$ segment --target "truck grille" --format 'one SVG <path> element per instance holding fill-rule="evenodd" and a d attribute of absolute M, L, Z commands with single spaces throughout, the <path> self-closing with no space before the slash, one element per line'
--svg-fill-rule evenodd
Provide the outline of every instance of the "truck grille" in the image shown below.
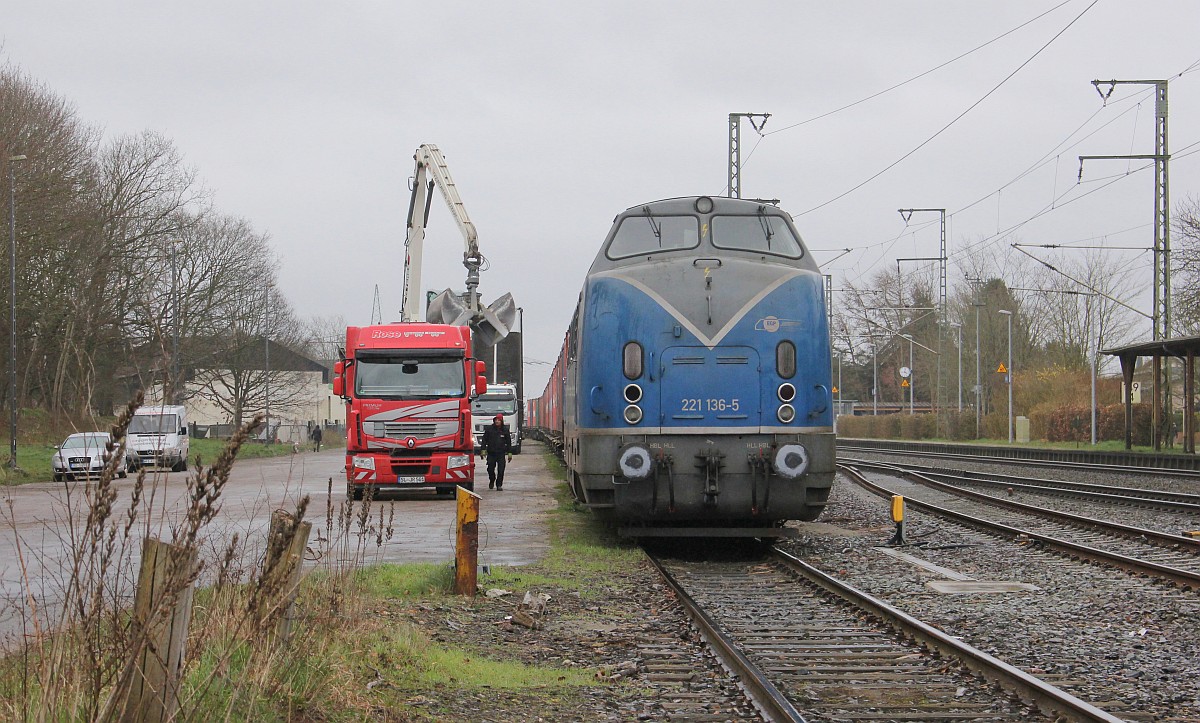
<path fill-rule="evenodd" d="M 395 457 L 390 460 L 393 474 L 398 476 L 419 475 L 424 475 L 429 473 L 430 469 L 430 460 L 427 458 L 397 458 Z"/>
<path fill-rule="evenodd" d="M 405 439 L 411 437 L 421 439 L 444 436 L 454 434 L 457 430 L 457 421 L 447 422 L 373 422 L 374 428 L 373 436 L 394 439 Z"/>

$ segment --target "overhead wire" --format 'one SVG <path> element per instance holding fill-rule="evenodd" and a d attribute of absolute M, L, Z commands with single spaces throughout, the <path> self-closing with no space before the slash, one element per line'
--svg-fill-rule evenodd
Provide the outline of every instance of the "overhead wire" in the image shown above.
<path fill-rule="evenodd" d="M 1095 6 L 1100 0 L 1093 0 L 1089 5 L 1021 64 L 987 92 L 945 125 L 928 138 L 887 166 L 851 188 L 817 205 L 794 215 L 802 216 L 831 204 L 858 190 L 886 173 L 910 157 L 937 138 L 987 99 L 1042 53 Z"/>
<path fill-rule="evenodd" d="M 1057 5 L 1009 30 L 955 57 L 903 81 L 848 104 L 813 117 L 763 134 L 765 136 L 773 135 L 820 120 L 874 99 L 918 80 L 973 54 L 1018 31 L 1068 4 L 1074 0 L 1065 0 Z"/>

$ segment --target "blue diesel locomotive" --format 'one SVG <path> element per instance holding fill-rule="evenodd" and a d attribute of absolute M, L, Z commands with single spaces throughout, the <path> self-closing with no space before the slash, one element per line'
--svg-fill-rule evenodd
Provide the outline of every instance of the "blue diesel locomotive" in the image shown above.
<path fill-rule="evenodd" d="M 786 520 L 814 520 L 826 504 L 834 475 L 835 445 L 832 421 L 830 347 L 822 276 L 785 211 L 762 201 L 700 196 L 670 199 L 635 206 L 618 215 L 587 276 L 557 364 L 542 396 L 529 404 L 530 426 L 561 448 L 575 497 L 597 514 L 620 525 L 622 534 L 641 537 L 672 535 L 771 537 L 783 535 Z"/>

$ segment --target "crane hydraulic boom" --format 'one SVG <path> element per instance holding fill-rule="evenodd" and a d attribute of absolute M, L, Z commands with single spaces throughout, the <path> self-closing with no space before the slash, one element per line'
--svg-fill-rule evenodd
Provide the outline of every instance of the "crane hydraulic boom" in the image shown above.
<path fill-rule="evenodd" d="M 402 320 L 409 323 L 420 319 L 421 274 L 425 233 L 434 187 L 439 189 L 464 238 L 463 264 L 467 268 L 466 295 L 462 300 L 448 288 L 437 296 L 429 306 L 428 321 L 456 325 L 470 324 L 489 346 L 507 335 L 517 313 L 511 294 L 506 294 L 485 309 L 478 299 L 479 272 L 486 261 L 479 249 L 477 229 L 470 220 L 444 157 L 436 145 L 424 144 L 416 150 L 414 178 L 409 210 L 403 295 Z"/>

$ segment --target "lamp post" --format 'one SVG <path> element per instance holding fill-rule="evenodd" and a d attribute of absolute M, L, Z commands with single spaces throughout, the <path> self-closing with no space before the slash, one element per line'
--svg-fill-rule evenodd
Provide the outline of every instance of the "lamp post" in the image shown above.
<path fill-rule="evenodd" d="M 909 371 L 909 375 L 907 380 L 909 384 L 910 410 L 910 416 L 914 414 L 914 406 L 915 376 L 913 372 L 913 360 L 914 338 L 910 335 L 906 334 L 901 336 L 909 341 L 910 347 L 909 363 L 908 367 Z"/>
<path fill-rule="evenodd" d="M 8 157 L 10 192 L 9 225 L 10 235 L 10 338 L 8 383 L 9 389 L 8 400 L 10 411 L 10 450 L 9 469 L 17 469 L 17 426 L 18 422 L 16 388 L 16 250 L 15 209 L 15 176 L 14 163 L 28 159 L 25 155 L 13 155 Z"/>
<path fill-rule="evenodd" d="M 982 428 L 982 399 L 981 366 L 980 323 L 980 308 L 984 305 L 977 302 L 973 304 L 975 308 L 976 356 L 975 400 L 976 418 L 976 439 L 981 438 Z"/>
<path fill-rule="evenodd" d="M 264 358 L 265 374 L 264 378 L 265 398 L 265 415 L 266 427 L 265 444 L 269 445 L 272 441 L 270 406 L 270 364 L 269 349 L 270 317 L 269 313 L 271 285 L 268 283 L 264 289 Z"/>
<path fill-rule="evenodd" d="M 180 329 L 179 314 L 179 288 L 177 260 L 177 249 L 179 244 L 179 240 L 173 240 L 170 247 L 172 274 L 172 292 L 171 296 L 172 308 L 172 325 L 173 329 L 172 342 L 171 377 L 169 404 L 180 404 L 181 396 L 178 389 L 180 376 L 179 365 L 179 333 Z"/>
<path fill-rule="evenodd" d="M 877 342 L 873 336 L 871 342 L 872 350 L 873 372 L 872 403 L 873 401 L 873 416 L 878 416 L 878 376 L 877 353 Z"/>
<path fill-rule="evenodd" d="M 962 324 L 957 322 L 951 322 L 950 326 L 956 330 L 957 334 L 958 360 L 958 370 L 957 374 L 958 384 L 957 395 L 958 393 L 958 401 L 957 408 L 960 413 L 962 410 Z"/>
<path fill-rule="evenodd" d="M 1013 417 L 1013 389 L 1012 344 L 1012 322 L 1013 312 L 1009 310 L 999 310 L 999 313 L 1006 316 L 1007 320 L 1008 340 L 1008 358 L 1006 379 L 1008 387 L 1008 442 L 1011 444 L 1014 440 Z"/>

